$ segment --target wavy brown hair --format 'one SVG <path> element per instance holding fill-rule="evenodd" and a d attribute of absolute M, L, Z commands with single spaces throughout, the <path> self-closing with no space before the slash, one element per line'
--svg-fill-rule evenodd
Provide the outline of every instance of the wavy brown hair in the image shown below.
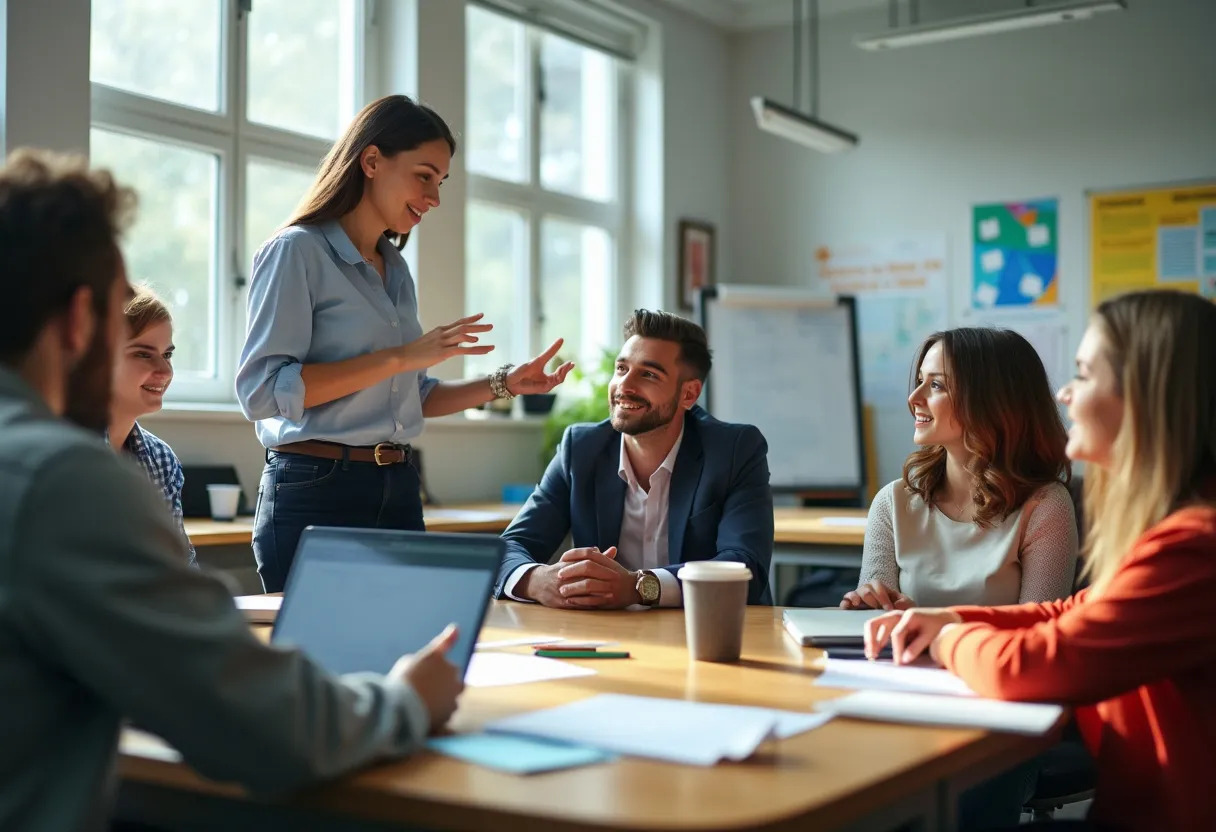
<path fill-rule="evenodd" d="M 1191 504 L 1212 502 L 1211 488 L 1216 474 L 1216 305 L 1198 296 L 1171 291 L 1148 291 L 1125 294 L 1099 304 L 1091 321 L 1102 336 L 1102 354 L 1114 371 L 1123 400 L 1123 419 L 1112 449 L 1110 467 L 1088 466 L 1084 486 L 1085 515 L 1088 527 L 1085 539 L 1085 571 L 1097 590 L 1106 584 L 1138 537 L 1172 512 Z"/>
<path fill-rule="evenodd" d="M 923 342 L 911 373 L 913 390 L 925 355 L 934 344 L 941 344 L 948 392 L 963 433 L 963 446 L 971 457 L 965 466 L 972 477 L 972 499 L 976 507 L 974 522 L 985 529 L 993 526 L 1021 507 L 1034 492 L 1052 482 L 1069 481 L 1072 469 L 1065 453 L 1067 436 L 1042 362 L 1032 345 L 1017 332 L 992 328 L 958 328 L 935 333 Z M 946 449 L 940 444 L 920 449 L 909 456 L 902 471 L 905 485 L 931 506 L 946 474 Z"/>
<path fill-rule="evenodd" d="M 376 146 L 385 157 L 392 157 L 403 151 L 413 150 L 430 141 L 444 140 L 455 155 L 456 141 L 448 125 L 434 110 L 403 95 L 390 95 L 370 103 L 361 110 L 323 160 L 313 184 L 284 226 L 318 224 L 339 219 L 358 205 L 364 193 L 365 179 L 360 158 L 367 147 Z M 409 236 L 386 230 L 384 235 L 400 250 Z"/>

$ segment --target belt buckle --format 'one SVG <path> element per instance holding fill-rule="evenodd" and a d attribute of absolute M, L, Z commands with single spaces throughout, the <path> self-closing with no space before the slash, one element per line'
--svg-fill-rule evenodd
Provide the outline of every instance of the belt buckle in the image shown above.
<path fill-rule="evenodd" d="M 393 443 L 380 443 L 373 447 L 373 455 L 375 464 L 382 467 L 397 463 L 390 461 L 382 460 L 381 455 L 383 449 L 391 450 L 400 450 L 398 446 Z"/>

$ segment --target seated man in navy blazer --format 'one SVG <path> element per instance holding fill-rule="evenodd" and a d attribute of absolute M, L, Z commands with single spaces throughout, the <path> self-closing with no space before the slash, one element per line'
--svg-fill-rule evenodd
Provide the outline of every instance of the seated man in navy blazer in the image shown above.
<path fill-rule="evenodd" d="M 773 507 L 764 437 L 756 427 L 717 421 L 696 404 L 712 362 L 705 331 L 693 322 L 667 313 L 637 310 L 624 326 L 625 338 L 609 388 L 610 418 L 602 423 L 570 426 L 539 484 L 504 536 L 507 546 L 496 595 L 566 609 L 619 609 L 638 604 L 673 607 L 682 605 L 681 585 L 675 574 L 684 562 L 709 559 L 742 562 L 751 569 L 748 603 L 771 604 L 768 583 L 773 544 Z M 553 564 L 545 565 L 570 532 L 574 546 Z"/>

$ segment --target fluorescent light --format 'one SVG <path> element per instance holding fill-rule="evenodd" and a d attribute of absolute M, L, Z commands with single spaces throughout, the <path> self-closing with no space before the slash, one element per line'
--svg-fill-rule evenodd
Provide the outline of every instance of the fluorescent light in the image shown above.
<path fill-rule="evenodd" d="M 1009 11 L 892 29 L 885 33 L 858 37 L 854 42 L 861 48 L 874 51 L 907 46 L 912 46 L 1088 19 L 1098 13 L 1125 9 L 1124 0 L 1074 0 L 1045 6 L 1030 6 Z"/>
<path fill-rule="evenodd" d="M 760 129 L 825 153 L 839 152 L 856 146 L 860 142 L 856 135 L 827 124 L 800 112 L 762 97 L 751 97 L 751 105 Z"/>

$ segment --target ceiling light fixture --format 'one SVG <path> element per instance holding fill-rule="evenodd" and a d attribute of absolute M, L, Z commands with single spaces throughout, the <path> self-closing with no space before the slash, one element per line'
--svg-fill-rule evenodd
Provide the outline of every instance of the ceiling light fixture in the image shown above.
<path fill-rule="evenodd" d="M 884 33 L 857 37 L 855 43 L 858 47 L 872 51 L 925 44 L 1005 32 L 1088 19 L 1100 13 L 1127 9 L 1124 0 L 1072 0 L 1038 7 L 1028 0 L 1026 7 L 1009 11 L 942 21 L 933 23 L 894 28 Z"/>
<path fill-rule="evenodd" d="M 803 0 L 793 0 L 794 62 L 794 77 L 793 82 L 794 106 L 790 107 L 761 96 L 752 97 L 750 101 L 758 128 L 762 130 L 824 153 L 839 152 L 856 146 L 859 142 L 858 135 L 818 120 L 818 0 L 809 0 L 811 7 L 809 18 L 810 32 L 810 48 L 812 68 L 811 106 L 809 115 L 801 111 L 801 44 Z"/>

